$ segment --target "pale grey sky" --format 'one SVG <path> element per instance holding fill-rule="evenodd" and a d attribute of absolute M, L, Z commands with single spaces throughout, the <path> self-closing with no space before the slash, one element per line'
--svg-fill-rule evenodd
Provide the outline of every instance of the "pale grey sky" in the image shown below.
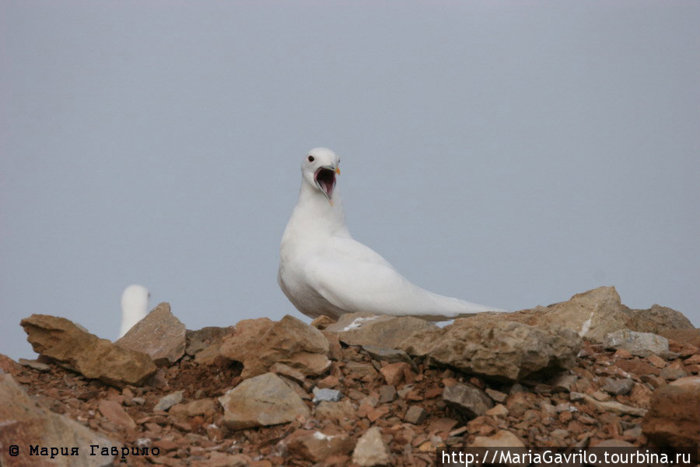
<path fill-rule="evenodd" d="M 300 316 L 276 284 L 279 239 L 298 196 L 300 158 L 313 146 L 329 146 L 342 156 L 340 183 L 351 233 L 389 259 L 405 276 L 430 290 L 512 310 L 545 305 L 600 285 L 616 285 L 624 303 L 641 309 L 657 303 L 675 308 L 700 324 L 700 1 L 615 1 L 325 2 L 60 1 L 0 1 L 0 352 L 15 357 L 34 355 L 18 322 L 34 312 L 68 317 L 102 337 L 113 339 L 119 333 L 121 291 L 132 282 L 149 287 L 153 304 L 167 300 L 188 328 L 233 324 L 244 318 Z"/>

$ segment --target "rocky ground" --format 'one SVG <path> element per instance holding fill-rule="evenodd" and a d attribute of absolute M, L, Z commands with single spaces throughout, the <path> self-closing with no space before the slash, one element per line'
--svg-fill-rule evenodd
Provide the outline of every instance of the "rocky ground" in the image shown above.
<path fill-rule="evenodd" d="M 357 315 L 345 315 L 336 323 L 324 317 L 308 325 L 290 315 L 277 322 L 266 319 L 244 320 L 231 327 L 188 331 L 163 303 L 116 343 L 100 339 L 66 319 L 34 314 L 21 323 L 40 359 L 15 361 L 0 355 L 0 465 L 198 465 L 202 466 L 345 465 L 434 465 L 440 450 L 473 447 L 657 447 L 698 453 L 700 446 L 700 332 L 680 313 L 657 305 L 647 310 L 631 310 L 623 305 L 614 288 L 605 287 L 574 296 L 566 302 L 508 314 L 484 314 L 440 328 L 418 318 Z"/>

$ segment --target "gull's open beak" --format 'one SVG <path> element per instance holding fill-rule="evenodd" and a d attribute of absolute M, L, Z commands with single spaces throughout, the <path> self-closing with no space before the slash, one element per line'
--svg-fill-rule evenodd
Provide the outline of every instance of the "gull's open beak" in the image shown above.
<path fill-rule="evenodd" d="M 319 190 L 324 194 L 332 205 L 332 196 L 336 181 L 336 175 L 340 175 L 340 170 L 338 167 L 328 166 L 322 166 L 315 172 L 314 179 Z"/>

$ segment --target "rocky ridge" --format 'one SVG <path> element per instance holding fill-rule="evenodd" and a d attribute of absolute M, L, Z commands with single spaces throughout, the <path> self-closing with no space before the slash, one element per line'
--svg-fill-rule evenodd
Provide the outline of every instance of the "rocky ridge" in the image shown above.
<path fill-rule="evenodd" d="M 700 451 L 700 332 L 681 313 L 656 305 L 647 310 L 630 310 L 612 287 L 600 287 L 558 304 L 510 313 L 487 313 L 460 320 L 441 328 L 418 318 L 345 314 L 337 323 L 323 316 L 309 325 L 289 315 L 277 322 L 265 318 L 242 321 L 231 327 L 187 331 L 165 303 L 160 305 L 116 343 L 101 339 L 66 319 L 39 314 L 21 321 L 39 359 L 15 361 L 0 355 L 0 465 L 106 465 L 123 461 L 128 465 L 261 466 L 284 465 L 434 465 L 439 450 L 472 447 L 654 447 Z M 18 446 L 18 456 L 10 456 L 8 446 Z M 71 447 L 79 447 L 79 456 L 70 456 Z M 89 455 L 93 444 L 99 446 L 97 455 Z"/>

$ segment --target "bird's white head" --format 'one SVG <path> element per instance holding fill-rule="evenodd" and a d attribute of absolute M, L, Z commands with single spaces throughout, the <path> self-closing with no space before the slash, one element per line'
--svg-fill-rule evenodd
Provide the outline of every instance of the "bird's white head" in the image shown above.
<path fill-rule="evenodd" d="M 333 194 L 336 182 L 336 176 L 340 174 L 339 164 L 341 159 L 332 150 L 325 148 L 314 148 L 307 153 L 302 163 L 302 173 L 304 181 L 314 188 L 321 192 L 328 200 L 332 205 L 333 201 Z"/>

